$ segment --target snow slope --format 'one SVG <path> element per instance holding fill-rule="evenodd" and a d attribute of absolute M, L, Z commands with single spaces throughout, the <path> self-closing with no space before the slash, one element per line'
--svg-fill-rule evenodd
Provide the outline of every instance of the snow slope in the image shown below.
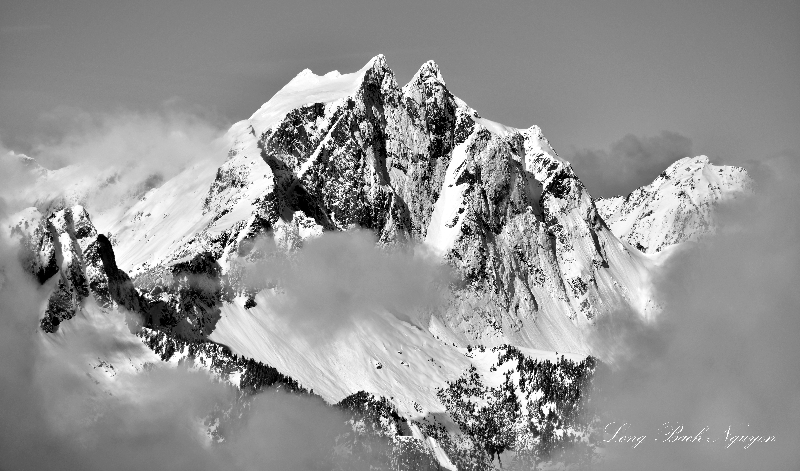
<path fill-rule="evenodd" d="M 353 323 L 352 328 L 326 333 L 325 338 L 306 335 L 283 316 L 274 313 L 270 307 L 270 297 L 277 295 L 270 292 L 263 292 L 255 297 L 258 306 L 245 310 L 241 298 L 223 307 L 222 318 L 210 338 L 231 347 L 234 352 L 262 361 L 290 374 L 302 384 L 332 403 L 360 390 L 390 398 L 404 416 L 413 417 L 443 410 L 436 397 L 436 388 L 442 387 L 447 379 L 453 379 L 469 364 L 469 360 L 455 347 L 435 338 L 431 333 L 397 318 L 387 312 L 376 312 Z"/>
<path fill-rule="evenodd" d="M 430 413 L 445 412 L 436 395 L 437 389 L 456 378 L 473 363 L 491 386 L 500 381 L 503 373 L 490 371 L 491 364 L 498 364 L 497 352 L 472 350 L 450 343 L 431 332 L 399 319 L 386 311 L 374 312 L 354 323 L 353 328 L 325 334 L 324 338 L 305 334 L 288 319 L 271 310 L 270 298 L 281 295 L 273 292 L 262 292 L 255 298 L 258 306 L 248 309 L 243 308 L 244 298 L 224 306 L 221 320 L 210 339 L 229 346 L 236 352 L 274 366 L 280 370 L 290 372 L 293 377 L 333 404 L 359 390 L 390 398 L 405 417 L 422 417 Z M 522 348 L 529 358 L 554 360 L 561 354 L 579 362 L 586 355 Z"/>

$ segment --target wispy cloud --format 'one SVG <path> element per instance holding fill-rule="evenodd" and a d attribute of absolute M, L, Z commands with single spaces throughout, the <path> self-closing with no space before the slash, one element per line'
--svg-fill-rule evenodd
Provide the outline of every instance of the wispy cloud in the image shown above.
<path fill-rule="evenodd" d="M 277 249 L 271 238 L 264 238 L 257 243 L 255 250 L 268 254 L 266 260 L 244 265 L 248 282 L 256 287 L 271 283 L 278 287 L 281 294 L 270 299 L 274 312 L 288 321 L 298 331 L 312 337 L 327 337 L 341 329 L 347 329 L 352 323 L 381 310 L 387 310 L 402 319 L 425 327 L 427 319 L 421 319 L 443 301 L 443 289 L 450 278 L 448 270 L 422 248 L 378 248 L 374 234 L 368 231 L 349 231 L 342 233 L 325 233 L 318 238 L 307 240 L 301 250 L 288 255 L 281 249 Z"/>
<path fill-rule="evenodd" d="M 38 175 L 31 176 L 18 162 L 14 162 L 13 172 L 3 174 L 0 180 L 3 184 L 0 194 L 7 205 L 14 209 L 60 198 L 66 194 L 73 200 L 69 204 L 79 203 L 86 204 L 92 213 L 120 203 L 120 199 L 141 193 L 162 183 L 194 163 L 211 160 L 210 165 L 224 160 L 225 152 L 222 126 L 191 110 L 186 112 L 174 100 L 165 104 L 162 109 L 152 112 L 119 111 L 112 113 L 91 113 L 71 108 L 58 108 L 42 118 L 51 125 L 51 133 L 34 144 L 29 156 L 34 158 L 39 165 L 59 172 L 50 174 L 47 181 L 30 184 Z M 0 143 L 0 154 L 6 155 L 7 150 Z M 4 162 L 16 160 L 3 157 Z"/>

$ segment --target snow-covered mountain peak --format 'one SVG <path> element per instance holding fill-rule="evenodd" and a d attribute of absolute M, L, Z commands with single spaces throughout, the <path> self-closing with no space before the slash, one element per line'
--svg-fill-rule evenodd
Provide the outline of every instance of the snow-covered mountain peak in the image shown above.
<path fill-rule="evenodd" d="M 429 60 L 422 65 L 411 80 L 411 82 L 432 80 L 437 82 L 444 86 L 447 86 L 441 74 L 438 64 L 432 60 Z"/>
<path fill-rule="evenodd" d="M 713 206 L 719 202 L 750 191 L 753 183 L 744 168 L 733 166 L 719 166 L 712 164 L 706 155 L 694 157 L 685 157 L 673 163 L 650 184 L 642 187 L 625 196 L 597 199 L 596 205 L 602 217 L 617 236 L 646 253 L 659 252 L 668 246 L 689 240 L 694 240 L 703 235 L 714 231 Z"/>
<path fill-rule="evenodd" d="M 362 69 L 371 69 L 369 68 L 378 69 L 388 69 L 387 61 L 384 54 L 378 54 L 370 59 L 365 65 Z"/>
<path fill-rule="evenodd" d="M 294 109 L 310 103 L 329 103 L 355 94 L 362 83 L 365 73 L 372 68 L 378 61 L 374 58 L 363 68 L 355 72 L 346 74 L 330 73 L 320 76 L 307 69 L 296 76 L 262 106 L 247 120 L 252 127 L 261 132 L 274 126 L 290 111 Z"/>
<path fill-rule="evenodd" d="M 690 162 L 695 163 L 699 165 L 706 165 L 710 163 L 708 156 L 704 155 L 694 157 Z M 677 162 L 684 160 L 682 159 Z"/>
<path fill-rule="evenodd" d="M 672 164 L 661 174 L 660 178 L 668 179 L 672 179 L 674 185 L 689 184 L 693 178 L 696 180 L 705 180 L 711 183 L 721 183 L 720 180 L 730 180 L 732 186 L 747 186 L 748 182 L 746 171 L 740 167 L 734 166 L 719 166 L 712 164 L 707 156 L 703 155 L 695 157 L 686 157 L 677 161 Z"/>

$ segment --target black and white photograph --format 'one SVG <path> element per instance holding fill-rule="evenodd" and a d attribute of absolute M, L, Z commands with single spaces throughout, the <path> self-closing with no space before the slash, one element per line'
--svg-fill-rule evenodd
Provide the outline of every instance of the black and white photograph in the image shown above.
<path fill-rule="evenodd" d="M 800 1 L 520 0 L 480 1 L 270 0 L 0 0 L 0 471 L 418 471 L 795 471 L 800 470 Z"/>

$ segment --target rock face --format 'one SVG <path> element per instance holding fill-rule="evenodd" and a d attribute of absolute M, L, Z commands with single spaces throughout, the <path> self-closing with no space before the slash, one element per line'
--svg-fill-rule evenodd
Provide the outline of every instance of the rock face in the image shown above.
<path fill-rule="evenodd" d="M 56 332 L 60 323 L 73 317 L 88 297 L 92 296 L 101 307 L 112 309 L 121 307 L 141 317 L 141 325 L 158 328 L 187 340 L 197 340 L 205 338 L 210 334 L 218 318 L 222 287 L 219 266 L 208 252 L 202 252 L 190 259 L 175 263 L 163 270 L 164 278 L 141 280 L 139 290 L 127 273 L 118 267 L 112 244 L 106 236 L 97 232 L 84 207 L 74 206 L 53 213 L 45 219 L 35 208 L 30 208 L 17 216 L 17 221 L 10 230 L 20 241 L 20 259 L 23 265 L 42 285 L 56 278 L 40 325 L 45 332 Z"/>
<path fill-rule="evenodd" d="M 495 343 L 511 340 L 545 348 L 580 348 L 578 328 L 620 301 L 631 291 L 636 261 L 605 227 L 589 195 L 566 161 L 561 160 L 536 126 L 521 131 L 486 120 L 448 90 L 436 63 L 426 62 L 408 84 L 400 88 L 382 56 L 378 56 L 356 74 L 316 76 L 304 70 L 248 120 L 236 124 L 229 133 L 233 142 L 227 162 L 219 169 L 203 206 L 213 220 L 201 238 L 220 259 L 247 252 L 247 240 L 294 225 L 299 216 L 308 233 L 361 227 L 374 231 L 380 243 L 425 242 L 454 267 L 464 282 L 452 292 L 450 307 L 438 316 L 466 342 Z"/>
<path fill-rule="evenodd" d="M 87 265 L 84 255 L 97 234 L 86 210 L 81 206 L 74 206 L 54 212 L 44 219 L 36 208 L 29 208 L 18 215 L 17 222 L 11 227 L 11 233 L 20 239 L 20 259 L 24 267 L 42 284 L 54 277 L 56 278 L 54 289 L 49 298 L 41 326 L 47 332 L 54 332 L 61 322 L 74 316 L 81 303 L 90 293 L 90 280 L 87 276 Z"/>
<path fill-rule="evenodd" d="M 205 339 L 213 330 L 219 318 L 219 304 L 222 298 L 221 268 L 209 252 L 202 252 L 189 259 L 177 262 L 160 270 L 152 270 L 136 278 L 134 282 L 142 296 L 145 307 L 145 324 L 173 334 L 183 339 L 192 340 Z"/>
<path fill-rule="evenodd" d="M 714 231 L 713 209 L 716 204 L 747 192 L 752 188 L 752 182 L 743 168 L 732 166 L 718 166 L 711 164 L 706 156 L 687 157 L 675 162 L 650 184 L 642 187 L 625 196 L 601 199 L 596 202 L 597 207 L 606 223 L 618 237 L 646 253 L 656 253 L 668 246 L 698 238 Z"/>
<path fill-rule="evenodd" d="M 138 293 L 128 275 L 117 267 L 111 243 L 103 234 L 98 234 L 84 206 L 77 205 L 53 212 L 46 219 L 34 208 L 30 208 L 17 215 L 17 222 L 12 226 L 11 233 L 20 239 L 20 258 L 25 268 L 42 284 L 50 282 L 54 285 L 40 324 L 43 331 L 51 333 L 57 330 L 60 323 L 73 317 L 91 295 L 101 307 L 108 308 L 122 307 L 132 312 L 143 313 L 147 311 L 147 304 Z"/>
<path fill-rule="evenodd" d="M 93 270 L 95 275 L 94 280 L 95 292 L 100 304 L 108 307 L 119 306 L 123 307 L 129 311 L 145 315 L 148 310 L 147 304 L 135 288 L 132 281 L 126 272 L 118 268 L 111 243 L 105 235 L 100 234 L 87 252 L 90 254 L 87 258 L 97 267 Z"/>
<path fill-rule="evenodd" d="M 35 276 L 39 283 L 43 283 L 60 270 L 60 246 L 54 226 L 47 220 L 42 218 L 42 214 L 35 208 L 31 207 L 18 216 L 17 221 L 11 227 L 11 234 L 19 239 L 20 243 L 19 259 L 22 265 L 28 272 Z"/>

